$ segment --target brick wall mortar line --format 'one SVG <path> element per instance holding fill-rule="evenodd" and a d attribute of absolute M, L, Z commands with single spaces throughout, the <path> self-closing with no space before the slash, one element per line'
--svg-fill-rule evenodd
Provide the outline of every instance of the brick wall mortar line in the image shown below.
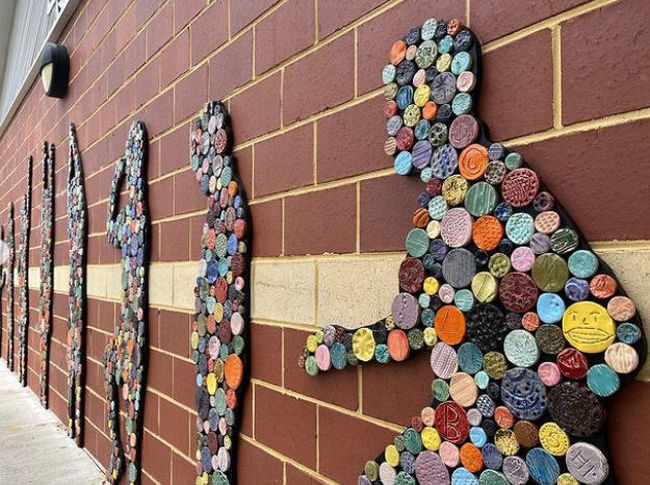
<path fill-rule="evenodd" d="M 319 0 L 314 0 L 314 45 L 318 43 L 319 31 Z"/>
<path fill-rule="evenodd" d="M 354 31 L 354 45 L 353 49 L 354 59 L 354 87 L 353 91 L 354 93 L 353 98 L 357 99 L 359 92 L 358 86 L 359 66 L 359 38 L 358 29 L 354 27 L 353 33 Z"/>
<path fill-rule="evenodd" d="M 286 221 L 285 212 L 286 214 L 285 207 L 285 200 L 286 199 L 282 198 L 281 217 L 281 256 L 285 256 L 285 226 Z M 250 202 L 249 201 L 249 205 L 255 205 Z"/>
<path fill-rule="evenodd" d="M 314 325 L 320 328 L 320 299 L 319 280 L 320 262 L 315 260 L 314 269 L 314 281 L 313 288 L 315 289 L 314 294 L 314 314 L 315 316 L 314 321 Z"/>
<path fill-rule="evenodd" d="M 257 29 L 257 25 L 252 26 L 252 57 L 251 68 L 252 70 L 251 79 L 254 80 L 256 79 L 256 43 Z"/>
<path fill-rule="evenodd" d="M 256 387 L 254 383 L 250 381 L 250 392 L 252 392 L 252 416 L 251 429 L 253 437 L 254 440 L 256 435 L 256 433 L 255 435 L 256 427 L 256 404 L 255 406 L 256 400 Z"/>
<path fill-rule="evenodd" d="M 259 197 L 253 200 L 249 201 L 249 205 L 253 205 L 288 197 L 292 197 L 350 185 L 362 181 L 389 176 L 394 173 L 393 168 L 387 168 L 341 179 L 319 183 L 320 184 L 295 188 L 286 191 Z"/>
<path fill-rule="evenodd" d="M 311 477 L 321 481 L 326 485 L 340 485 L 338 482 L 334 481 L 329 478 L 319 474 L 319 473 L 312 469 L 266 445 L 242 433 L 239 437 L 248 443 L 258 448 L 282 462 L 290 464 Z"/>
<path fill-rule="evenodd" d="M 143 475 L 144 475 L 155 484 L 157 485 L 161 485 L 161 483 L 152 476 L 142 467 L 141 472 L 142 470 Z"/>
<path fill-rule="evenodd" d="M 226 15 L 227 19 L 227 29 L 228 39 L 230 42 L 231 36 L 232 38 L 231 25 L 231 1 L 233 0 L 227 0 L 227 4 L 226 9 L 227 7 Z M 237 1 L 239 0 L 234 0 Z"/>
<path fill-rule="evenodd" d="M 172 451 L 180 456 L 185 458 L 189 463 L 195 464 L 195 461 L 186 455 L 179 449 L 151 430 L 145 426 L 143 426 L 143 430 L 153 436 L 165 445 Z"/>
<path fill-rule="evenodd" d="M 315 415 L 316 421 L 316 471 L 320 472 L 320 418 L 319 420 L 320 412 L 320 405 L 316 404 L 316 409 Z"/>
<path fill-rule="evenodd" d="M 563 126 L 560 130 L 554 128 L 536 133 L 510 139 L 502 142 L 505 146 L 522 146 L 547 140 L 590 131 L 596 131 L 605 128 L 613 127 L 637 121 L 641 121 L 650 118 L 650 108 L 648 107 L 592 119 L 585 121 Z"/>
<path fill-rule="evenodd" d="M 318 171 L 318 121 L 314 121 L 313 124 L 313 148 L 312 146 L 313 152 L 313 183 L 315 186 L 318 182 L 318 175 L 317 177 Z"/>
<path fill-rule="evenodd" d="M 358 411 L 352 411 L 349 409 L 288 389 L 252 377 L 250 382 L 253 382 L 258 386 L 277 392 L 284 395 L 314 404 L 350 417 L 388 429 L 397 433 L 401 433 L 405 428 L 405 426 L 394 423 L 367 415 L 363 414 Z"/>
<path fill-rule="evenodd" d="M 170 396 L 159 390 L 155 388 L 152 388 L 148 386 L 147 391 L 151 390 L 152 393 L 160 398 L 161 398 L 168 402 L 173 404 L 178 407 L 190 413 L 194 417 L 196 417 L 197 413 L 195 409 L 188 406 L 174 399 Z"/>
<path fill-rule="evenodd" d="M 558 24 L 551 29 L 552 43 L 552 54 L 553 62 L 552 66 L 553 74 L 553 94 L 552 98 L 553 114 L 553 125 L 554 129 L 560 129 L 563 127 L 562 120 L 562 65 L 561 42 L 561 24 Z"/>
<path fill-rule="evenodd" d="M 361 190 L 360 183 L 358 180 L 355 184 L 356 205 L 355 224 L 355 232 L 356 246 L 355 253 L 360 254 L 361 252 L 361 239 L 360 241 L 361 233 Z"/>
<path fill-rule="evenodd" d="M 522 39 L 541 30 L 552 27 L 560 23 L 601 8 L 618 2 L 621 0 L 593 0 L 593 1 L 580 5 L 550 17 L 495 40 L 486 43 L 483 47 L 483 53 L 487 53 L 514 42 Z"/>
<path fill-rule="evenodd" d="M 358 412 L 363 415 L 363 365 L 358 365 L 357 368 L 357 380 L 358 402 Z"/>

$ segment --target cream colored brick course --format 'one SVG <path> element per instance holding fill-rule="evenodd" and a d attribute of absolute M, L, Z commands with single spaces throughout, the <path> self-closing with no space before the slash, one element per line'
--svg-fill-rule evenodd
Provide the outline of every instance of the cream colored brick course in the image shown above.
<path fill-rule="evenodd" d="M 196 280 L 198 269 L 198 265 L 195 261 L 188 262 L 174 263 L 173 268 L 173 307 L 180 308 L 186 310 L 194 310 L 194 288 L 196 285 Z"/>
<path fill-rule="evenodd" d="M 370 324 L 390 314 L 391 302 L 399 290 L 397 274 L 400 263 L 403 259 L 403 255 L 375 255 L 364 257 L 321 259 L 317 261 L 318 273 L 318 307 L 317 324 L 322 325 L 336 323 L 351 328 Z"/>
<path fill-rule="evenodd" d="M 315 286 L 316 264 L 313 260 L 298 260 L 294 258 L 278 258 L 274 260 L 261 260 L 253 261 L 252 270 L 253 289 L 252 300 L 252 318 L 302 324 L 315 324 L 316 312 L 316 290 Z"/>
<path fill-rule="evenodd" d="M 174 284 L 173 271 L 173 266 L 170 264 L 151 264 L 149 271 L 149 301 L 151 305 L 168 306 L 173 302 L 174 293 L 173 282 Z"/>

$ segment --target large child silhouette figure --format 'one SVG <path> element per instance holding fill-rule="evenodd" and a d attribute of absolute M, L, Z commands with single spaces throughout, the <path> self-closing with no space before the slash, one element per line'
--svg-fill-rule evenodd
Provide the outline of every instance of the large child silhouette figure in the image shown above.
<path fill-rule="evenodd" d="M 208 207 L 200 238 L 201 255 L 195 290 L 195 312 L 192 324 L 191 344 L 192 358 L 196 365 L 196 395 L 197 485 L 227 485 L 236 483 L 236 458 L 243 399 L 249 372 L 248 368 L 250 279 L 250 218 L 246 195 L 232 151 L 233 141 L 230 118 L 224 105 L 217 101 L 209 101 L 194 122 L 191 133 L 191 166 L 201 191 L 208 198 Z"/>
<path fill-rule="evenodd" d="M 358 483 L 362 485 L 528 484 L 553 485 L 616 483 L 607 456 L 604 428 L 607 403 L 641 366 L 646 354 L 645 338 L 635 305 L 626 295 L 609 268 L 596 255 L 533 170 L 527 167 L 521 155 L 489 140 L 486 127 L 475 116 L 480 76 L 480 45 L 473 33 L 458 22 L 429 19 L 394 43 L 382 75 L 385 86 L 386 152 L 394 158 L 394 170 L 401 175 L 418 174 L 424 186 L 405 240 L 407 255 L 399 270 L 400 293 L 393 299 L 391 315 L 375 324 L 353 330 L 331 325 L 309 337 L 300 362 L 310 375 L 373 360 L 383 364 L 403 360 L 420 349 L 430 349 L 433 375 L 432 401 L 375 460 L 368 461 Z"/>

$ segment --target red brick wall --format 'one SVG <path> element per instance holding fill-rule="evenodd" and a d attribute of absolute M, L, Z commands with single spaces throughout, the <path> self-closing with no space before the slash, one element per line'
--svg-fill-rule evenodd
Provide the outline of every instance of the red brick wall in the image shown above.
<path fill-rule="evenodd" d="M 89 264 L 117 263 L 118 255 L 104 238 L 106 206 L 114 160 L 123 152 L 128 126 L 135 118 L 145 121 L 150 139 L 149 175 L 153 262 L 196 260 L 205 204 L 188 165 L 189 122 L 207 99 L 224 99 L 232 115 L 240 169 L 253 206 L 255 257 L 332 253 L 365 253 L 401 250 L 419 183 L 391 175 L 391 161 L 382 151 L 384 135 L 380 74 L 392 42 L 428 17 L 458 18 L 469 24 L 485 44 L 484 77 L 479 115 L 489 124 L 492 137 L 518 147 L 592 241 L 650 240 L 650 187 L 648 183 L 650 104 L 650 3 L 631 0 L 552 0 L 543 2 L 497 0 L 83 0 L 59 40 L 71 50 L 70 94 L 63 101 L 46 98 L 36 81 L 0 140 L 0 221 L 5 224 L 7 202 L 18 203 L 25 186 L 24 158 L 34 155 L 34 174 L 40 173 L 40 146 L 45 139 L 57 146 L 55 265 L 67 264 L 65 188 L 67 173 L 67 128 L 70 121 L 76 123 L 85 174 L 89 213 Z M 416 385 L 429 370 L 424 353 L 402 365 L 353 369 L 312 379 L 295 366 L 305 338 L 305 327 L 279 322 L 259 322 L 252 325 L 252 382 L 246 396 L 239 464 L 240 483 L 353 483 L 360 470 L 429 399 L 426 386 Z M 194 483 L 194 366 L 189 357 L 190 312 L 152 306 L 149 312 L 150 351 L 142 459 L 144 483 Z M 85 441 L 88 451 L 105 464 L 109 455 L 101 357 L 118 310 L 115 301 L 88 300 Z M 612 411 L 611 434 L 616 470 L 623 484 L 638 485 L 650 471 L 646 450 L 650 441 L 636 421 L 639 414 L 650 420 L 650 384 L 638 381 L 620 395 Z M 66 413 L 65 295 L 56 294 L 52 341 L 51 408 L 63 421 Z M 38 294 L 31 290 L 28 385 L 37 392 L 38 335 L 35 324 Z M 40 241 L 40 183 L 34 183 L 30 266 L 38 268 Z M 6 355 L 6 331 L 2 332 L 2 356 Z"/>

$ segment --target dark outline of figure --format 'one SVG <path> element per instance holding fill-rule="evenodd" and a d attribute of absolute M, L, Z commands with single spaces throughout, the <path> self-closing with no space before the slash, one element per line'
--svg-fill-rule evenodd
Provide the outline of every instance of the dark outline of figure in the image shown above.
<path fill-rule="evenodd" d="M 27 348 L 28 342 L 29 320 L 29 252 L 31 221 L 31 201 L 32 179 L 32 166 L 33 160 L 30 155 L 28 159 L 27 182 L 27 189 L 25 194 L 22 199 L 21 208 L 21 238 L 19 247 L 18 262 L 19 304 L 19 317 L 18 321 L 19 341 L 19 380 L 23 386 L 27 386 Z"/>
<path fill-rule="evenodd" d="M 14 261 L 15 251 L 14 228 L 14 217 L 13 202 L 8 202 L 7 227 L 7 244 L 9 253 L 6 268 L 4 272 L 3 281 L 7 290 L 7 366 L 9 370 L 14 371 L 14 291 Z"/>
<path fill-rule="evenodd" d="M 126 454 L 128 483 L 134 484 L 139 482 L 141 453 L 141 443 L 145 392 L 146 330 L 148 305 L 147 290 L 149 254 L 149 226 L 145 172 L 147 160 L 147 137 L 145 125 L 138 120 L 131 125 L 126 144 L 125 157 L 117 161 L 111 185 L 107 226 L 107 241 L 120 249 L 122 270 L 122 286 L 123 294 L 120 319 L 114 326 L 114 332 L 105 350 L 104 359 L 106 392 L 109 405 L 108 428 L 111 441 L 111 454 L 107 475 L 111 482 L 116 483 L 123 473 L 124 459 Z M 127 403 L 126 414 L 126 428 L 129 435 L 126 439 L 126 452 L 122 449 L 119 426 L 119 408 L 120 394 Z M 126 181 L 126 188 L 130 196 L 126 207 L 116 214 L 120 199 L 120 190 L 124 178 Z M 124 384 L 128 386 L 128 396 L 123 396 Z M 131 232 L 131 225 L 136 229 L 135 234 Z M 131 346 L 132 356 L 127 352 Z"/>
<path fill-rule="evenodd" d="M 67 188 L 67 232 L 70 243 L 69 285 L 68 298 L 66 362 L 67 360 L 68 435 L 74 438 L 77 445 L 82 447 L 83 435 L 83 410 L 85 355 L 84 349 L 86 292 L 86 258 L 87 214 L 82 163 L 77 141 L 75 126 L 71 123 L 69 127 L 68 171 Z"/>
<path fill-rule="evenodd" d="M 40 286 L 38 327 L 40 334 L 40 347 L 41 359 L 39 373 L 40 402 L 46 409 L 48 405 L 49 357 L 53 300 L 53 252 L 54 234 L 54 169 L 55 145 L 44 141 L 43 148 L 43 156 L 41 181 L 42 185 L 41 208 L 41 238 L 40 261 Z"/>
<path fill-rule="evenodd" d="M 205 372 L 205 377 L 198 386 L 196 395 L 197 417 L 197 449 L 200 456 L 197 465 L 197 473 L 205 479 L 210 475 L 210 483 L 224 485 L 237 483 L 237 452 L 244 394 L 249 377 L 248 348 L 250 344 L 250 276 L 251 224 L 245 191 L 237 170 L 236 160 L 232 155 L 233 136 L 228 112 L 222 102 L 212 101 L 207 103 L 201 114 L 194 122 L 191 134 L 191 164 L 201 191 L 208 197 L 209 207 L 201 240 L 201 253 L 202 259 L 195 289 L 195 310 L 192 341 L 196 338 L 196 348 L 192 349 L 193 359 L 197 366 L 197 376 Z M 210 301 L 224 310 L 226 316 L 218 323 L 213 316 L 214 328 L 210 331 L 208 321 L 215 313 L 208 310 L 207 294 L 220 285 L 223 302 L 219 302 L 220 296 Z M 220 417 L 216 407 L 211 407 L 207 379 L 210 374 L 216 376 L 212 382 L 215 394 L 226 403 Z M 217 257 L 219 262 L 227 262 L 227 271 L 232 271 L 235 256 L 237 269 L 232 282 L 227 284 L 226 274 L 219 278 Z M 240 366 L 241 378 L 239 383 L 228 382 L 228 367 L 232 364 Z M 238 314 L 237 321 L 243 326 L 235 336 L 230 323 L 234 314 Z M 222 344 L 212 352 L 220 351 L 217 359 L 210 356 L 210 340 Z M 209 360 L 220 369 L 221 381 L 215 372 L 209 370 Z M 215 252 L 210 265 L 204 257 L 212 248 Z M 225 253 L 220 257 L 217 253 L 220 242 Z M 218 235 L 215 225 L 225 219 Z M 230 442 L 229 454 L 224 447 L 224 441 Z M 234 301 L 238 310 L 229 315 Z M 225 426 L 225 434 L 219 428 L 220 419 Z M 208 163 L 206 154 L 219 164 Z M 225 187 L 217 188 L 225 179 L 228 183 Z M 234 195 L 228 190 L 232 187 L 237 189 Z M 237 282 L 243 283 L 242 288 L 237 288 Z M 206 423 L 211 423 L 206 431 Z M 216 462 L 218 470 L 212 465 Z M 216 169 L 219 177 L 217 182 Z"/>

